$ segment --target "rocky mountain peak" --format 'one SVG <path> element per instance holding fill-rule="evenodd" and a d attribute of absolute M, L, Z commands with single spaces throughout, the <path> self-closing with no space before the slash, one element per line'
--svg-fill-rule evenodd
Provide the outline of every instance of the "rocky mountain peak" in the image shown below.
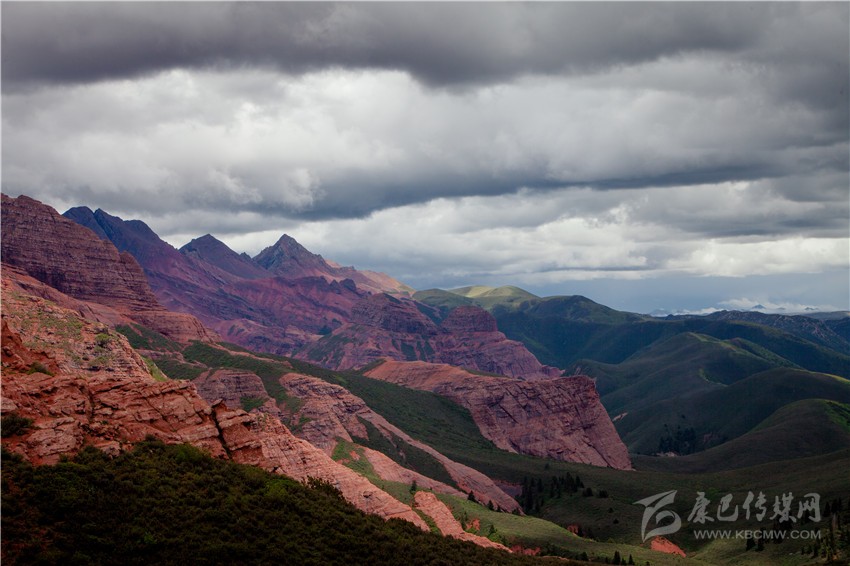
<path fill-rule="evenodd" d="M 263 250 L 253 259 L 258 265 L 279 275 L 287 277 L 299 277 L 329 274 L 333 269 L 321 256 L 310 252 L 289 235 L 283 234 L 275 244 Z"/>
<path fill-rule="evenodd" d="M 272 275 L 260 266 L 246 254 L 239 254 L 232 250 L 225 244 L 210 234 L 206 234 L 187 243 L 179 250 L 183 255 L 211 264 L 228 273 L 248 279 L 258 279 L 268 277 Z"/>

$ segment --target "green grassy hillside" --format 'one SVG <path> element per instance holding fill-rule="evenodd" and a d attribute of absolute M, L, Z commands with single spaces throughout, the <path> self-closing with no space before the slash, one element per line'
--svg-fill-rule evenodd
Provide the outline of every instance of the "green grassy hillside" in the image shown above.
<path fill-rule="evenodd" d="M 418 292 L 413 295 L 414 299 L 429 305 L 439 308 L 445 313 L 459 306 L 470 305 L 478 306 L 491 311 L 496 308 L 511 310 L 540 301 L 539 297 L 520 288 L 512 286 L 506 286 L 495 288 L 484 286 L 471 286 L 448 291 L 437 289 L 432 289 Z"/>
<path fill-rule="evenodd" d="M 819 399 L 806 399 L 783 406 L 747 433 L 706 451 L 681 457 L 671 458 L 669 469 L 684 473 L 695 473 L 712 472 L 752 466 L 798 458 L 832 453 L 850 447 L 850 405 Z"/>
<path fill-rule="evenodd" d="M 806 399 L 825 399 L 850 404 L 850 381 L 839 377 L 788 368 L 776 368 L 752 376 L 727 386 L 684 397 L 670 399 L 630 412 L 615 422 L 621 436 L 634 453 L 652 453 L 663 451 L 674 451 L 681 454 L 701 450 L 734 439 L 747 433 L 784 406 Z M 685 440 L 683 431 L 694 431 L 690 436 L 699 444 L 686 451 L 684 444 L 676 449 L 670 445 L 666 447 L 659 445 L 665 437 L 679 435 L 681 441 Z M 776 451 L 785 455 L 782 459 L 794 457 L 798 447 L 778 441 Z M 812 453 L 804 450 L 800 455 Z"/>
<path fill-rule="evenodd" d="M 473 300 L 464 296 L 448 291 L 437 289 L 430 289 L 415 292 L 413 298 L 416 300 L 439 309 L 445 314 L 452 309 L 462 306 L 469 306 L 475 304 Z"/>
<path fill-rule="evenodd" d="M 739 342 L 722 341 L 709 336 L 692 333 L 682 333 L 656 342 L 619 364 L 606 364 L 585 360 L 578 362 L 574 368 L 597 379 L 597 388 L 609 413 L 616 414 L 626 411 L 632 411 L 662 400 L 719 388 L 759 372 L 781 365 L 790 366 L 789 362 L 772 355 L 767 359 L 753 352 L 754 348 L 744 349 Z"/>

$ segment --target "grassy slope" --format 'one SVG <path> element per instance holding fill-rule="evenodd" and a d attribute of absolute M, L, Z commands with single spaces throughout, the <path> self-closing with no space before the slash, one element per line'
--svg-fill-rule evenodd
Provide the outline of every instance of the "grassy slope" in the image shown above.
<path fill-rule="evenodd" d="M 717 389 L 753 374 L 770 369 L 777 363 L 773 360 L 767 360 L 733 343 L 694 333 L 683 333 L 661 340 L 642 350 L 620 364 L 605 364 L 584 360 L 576 364 L 588 375 L 597 379 L 597 388 L 610 415 L 626 411 L 633 411 L 659 401 L 697 392 Z"/>
<path fill-rule="evenodd" d="M 806 399 L 783 406 L 746 434 L 701 453 L 670 459 L 669 468 L 684 473 L 695 473 L 712 472 L 758 465 L 768 462 L 777 462 L 794 457 L 805 457 L 827 454 L 844 449 L 850 448 L 850 405 L 819 399 Z"/>
<path fill-rule="evenodd" d="M 374 409 L 415 438 L 422 440 L 454 459 L 480 470 L 497 480 L 519 485 L 525 477 L 547 481 L 552 477 L 569 473 L 580 478 L 595 494 L 604 489 L 609 497 L 583 497 L 578 494 L 547 500 L 541 511 L 541 517 L 561 526 L 579 524 L 591 531 L 596 540 L 635 545 L 640 543 L 639 536 L 642 507 L 634 505 L 635 501 L 659 492 L 675 489 L 679 491 L 680 514 L 687 515 L 699 490 L 713 497 L 733 491 L 740 502 L 749 490 L 761 490 L 771 497 L 789 491 L 805 493 L 817 490 L 825 499 L 850 494 L 850 483 L 845 472 L 850 466 L 850 449 L 816 457 L 777 462 L 722 472 L 682 474 L 676 471 L 676 458 L 637 458 L 638 471 L 626 472 L 571 463 L 558 462 L 501 451 L 482 437 L 466 411 L 430 393 L 406 389 L 360 376 L 349 374 L 336 378 L 363 398 Z M 545 544 L 548 538 L 540 533 L 540 524 L 532 521 L 517 531 L 511 530 L 504 524 L 496 522 L 497 531 L 514 535 L 527 546 Z M 791 427 L 808 424 L 796 432 L 803 441 L 814 427 L 829 425 L 816 410 L 808 420 L 805 410 L 800 410 Z M 709 548 L 705 543 L 696 543 L 687 527 L 683 532 L 670 538 L 691 552 Z M 717 544 L 717 555 L 725 553 L 733 557 L 726 562 L 740 561 L 744 546 Z M 771 548 L 759 555 L 761 560 L 780 560 L 793 545 Z M 836 441 L 836 448 L 843 443 L 834 433 L 835 428 L 829 430 L 821 448 L 828 449 L 830 442 Z M 582 541 L 597 550 L 588 552 L 605 555 L 598 542 Z M 771 440 L 774 448 L 782 449 L 782 435 Z M 566 543 L 564 547 L 573 550 L 585 547 Z M 775 434 L 767 422 L 763 434 Z M 788 416 L 779 413 L 776 418 L 780 423 Z M 459 517 L 463 508 L 453 505 Z M 821 376 L 825 379 L 837 381 L 833 376 Z M 475 508 L 486 515 L 486 510 L 479 506 Z M 789 564 L 804 563 L 794 558 Z"/>
<path fill-rule="evenodd" d="M 751 323 L 700 319 L 674 320 L 642 320 L 613 324 L 592 318 L 588 320 L 574 320 L 560 316 L 536 316 L 528 311 L 503 312 L 496 310 L 495 314 L 500 330 L 510 338 L 524 342 L 542 363 L 567 368 L 583 359 L 612 364 L 619 364 L 640 350 L 658 341 L 686 332 L 703 334 L 722 340 L 743 339 L 805 369 L 850 377 L 850 357 L 779 330 Z"/>
<path fill-rule="evenodd" d="M 716 438 L 731 440 L 746 433 L 783 406 L 805 399 L 828 399 L 850 404 L 850 381 L 839 377 L 788 368 L 777 368 L 757 374 L 726 387 L 680 399 L 671 399 L 631 413 L 615 423 L 624 439 L 636 451 L 651 453 L 658 449 L 658 441 L 666 424 L 670 429 L 680 426 L 684 428 L 693 427 L 698 435 L 711 435 Z M 793 455 L 794 451 L 789 447 L 786 454 Z"/>

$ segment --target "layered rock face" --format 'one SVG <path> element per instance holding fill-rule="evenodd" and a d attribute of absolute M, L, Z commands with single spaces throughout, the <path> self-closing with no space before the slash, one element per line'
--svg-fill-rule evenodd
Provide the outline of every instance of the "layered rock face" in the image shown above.
<path fill-rule="evenodd" d="M 150 435 L 169 443 L 192 443 L 216 457 L 225 457 L 302 480 L 313 476 L 333 483 L 349 501 L 361 509 L 387 518 L 400 517 L 428 530 L 426 523 L 408 506 L 404 505 L 305 441 L 294 437 L 277 418 L 228 409 L 223 402 L 213 408 L 198 395 L 193 383 L 172 381 L 158 382 L 151 377 L 143 360 L 132 350 L 124 337 L 111 332 L 100 323 L 81 320 L 74 312 L 37 297 L 15 293 L 4 294 L 3 333 L 2 411 L 33 419 L 33 425 L 22 434 L 4 440 L 4 446 L 35 463 L 54 463 L 64 454 L 72 454 L 87 443 L 113 453 Z"/>
<path fill-rule="evenodd" d="M 628 453 L 601 403 L 592 380 L 584 376 L 528 381 L 476 375 L 445 364 L 388 361 L 365 373 L 367 376 L 415 389 L 430 391 L 446 397 L 468 409 L 483 435 L 504 450 L 560 460 L 624 469 L 632 469 Z"/>
<path fill-rule="evenodd" d="M 361 300 L 352 311 L 352 321 L 298 353 L 299 357 L 336 369 L 360 368 L 380 359 L 387 358 L 400 361 L 417 360 L 446 363 L 463 367 L 468 369 L 529 380 L 550 378 L 561 375 L 561 370 L 541 364 L 522 343 L 510 340 L 497 330 L 495 318 L 479 307 L 461 307 L 456 309 L 439 325 L 421 311 L 429 308 L 415 302 L 382 295 L 372 295 Z"/>
<path fill-rule="evenodd" d="M 426 453 L 443 466 L 453 481 L 464 493 L 473 492 L 478 501 L 489 501 L 507 511 L 521 510 L 518 503 L 498 487 L 490 478 L 467 466 L 455 462 L 431 447 L 414 439 L 369 408 L 364 401 L 341 387 L 316 378 L 294 373 L 283 375 L 280 381 L 290 395 L 302 400 L 303 404 L 293 416 L 291 422 L 305 422 L 295 434 L 330 454 L 340 440 L 351 442 L 368 438 L 369 434 L 363 422 L 368 422 L 391 443 L 401 441 Z M 456 489 L 406 470 L 385 456 L 369 451 L 366 456 L 382 479 L 410 483 L 415 479 L 420 487 L 434 489 L 442 493 L 461 495 Z"/>
<path fill-rule="evenodd" d="M 26 196 L 12 198 L 2 195 L 2 256 L 3 262 L 17 267 L 46 284 L 66 294 L 82 300 L 109 304 L 115 308 L 130 311 L 150 310 L 159 306 L 142 270 L 130 254 L 121 254 L 114 246 L 94 237 L 91 232 L 62 217 L 50 208 Z"/>
<path fill-rule="evenodd" d="M 53 209 L 25 196 L 10 198 L 4 195 L 2 199 L 2 263 L 16 267 L 36 279 L 74 298 L 89 302 L 102 304 L 167 336 L 179 341 L 199 340 L 210 341 L 217 338 L 192 316 L 168 311 L 160 305 L 150 288 L 142 270 L 131 254 L 121 253 L 111 244 L 100 239 L 89 230 L 61 216 Z"/>
<path fill-rule="evenodd" d="M 268 394 L 260 378 L 255 374 L 248 371 L 232 369 L 218 369 L 205 372 L 192 381 L 201 397 L 212 405 L 222 402 L 229 407 L 242 407 L 246 399 L 260 404 L 262 411 L 280 417 L 280 412 L 275 402 Z"/>

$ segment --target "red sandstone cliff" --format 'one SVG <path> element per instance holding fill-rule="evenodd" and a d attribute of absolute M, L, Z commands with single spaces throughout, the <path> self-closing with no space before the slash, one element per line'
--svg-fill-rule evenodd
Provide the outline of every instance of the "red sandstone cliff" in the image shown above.
<path fill-rule="evenodd" d="M 21 435 L 3 440 L 4 446 L 36 463 L 51 463 L 89 443 L 112 453 L 152 435 L 168 443 L 191 443 L 218 457 L 226 457 L 302 480 L 312 476 L 332 482 L 357 508 L 388 518 L 403 518 L 427 530 L 427 525 L 410 507 L 398 501 L 308 443 L 295 437 L 273 416 L 248 414 L 241 410 L 230 410 L 222 403 L 212 407 L 197 394 L 194 384 L 174 381 L 157 382 L 151 376 L 144 361 L 130 347 L 125 338 L 100 323 L 82 320 L 76 313 L 44 299 L 17 292 L 4 292 L 2 336 L 2 411 L 33 419 L 33 425 Z"/>
<path fill-rule="evenodd" d="M 632 469 L 628 453 L 601 403 L 593 381 L 585 376 L 578 376 L 531 381 L 476 375 L 445 364 L 388 361 L 365 373 L 370 377 L 442 395 L 468 409 L 483 435 L 504 450 L 567 461 L 624 469 Z"/>
<path fill-rule="evenodd" d="M 14 198 L 2 195 L 2 261 L 69 296 L 86 302 L 102 304 L 173 339 L 184 342 L 192 340 L 212 340 L 217 338 L 192 316 L 165 310 L 157 300 L 150 288 L 141 268 L 131 255 L 119 252 L 112 244 L 102 240 L 89 230 L 63 217 L 51 208 L 25 196 Z"/>

